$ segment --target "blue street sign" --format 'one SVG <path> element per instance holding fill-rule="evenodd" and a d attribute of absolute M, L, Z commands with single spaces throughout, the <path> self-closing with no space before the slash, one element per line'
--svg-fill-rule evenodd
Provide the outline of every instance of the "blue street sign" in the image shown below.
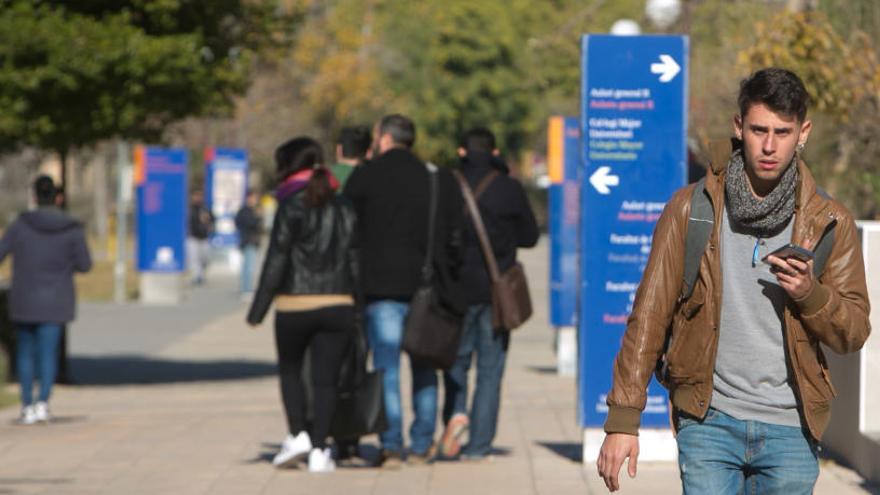
<path fill-rule="evenodd" d="M 211 240 L 212 244 L 217 247 L 237 247 L 239 242 L 239 236 L 233 220 L 240 208 L 244 205 L 247 189 L 248 162 L 247 151 L 243 149 L 223 148 L 207 148 L 205 152 L 206 176 L 206 205 L 214 215 L 215 221 L 215 230 Z"/>
<path fill-rule="evenodd" d="M 185 240 L 187 229 L 187 195 L 188 155 L 186 149 L 166 149 L 155 147 L 138 147 L 135 151 L 135 181 L 137 189 L 137 266 L 139 271 L 158 272 L 183 272 L 185 268 Z"/>
<path fill-rule="evenodd" d="M 581 309 L 579 325 L 579 415 L 583 427 L 601 427 L 607 414 L 606 395 L 611 388 L 613 360 L 618 352 L 637 288 L 650 253 L 653 229 L 667 201 L 674 191 L 686 184 L 687 74 L 688 40 L 683 36 L 632 36 L 588 35 L 582 39 L 582 146 L 584 165 L 582 191 L 581 256 Z M 652 379 L 642 420 L 643 427 L 667 427 L 669 414 L 666 391 Z"/>
<path fill-rule="evenodd" d="M 551 117 L 548 128 L 548 166 L 550 181 L 549 194 L 550 280 L 550 323 L 556 327 L 573 326 L 577 325 L 578 257 L 580 210 L 579 195 L 581 166 L 580 127 L 578 119 L 573 117 Z"/>

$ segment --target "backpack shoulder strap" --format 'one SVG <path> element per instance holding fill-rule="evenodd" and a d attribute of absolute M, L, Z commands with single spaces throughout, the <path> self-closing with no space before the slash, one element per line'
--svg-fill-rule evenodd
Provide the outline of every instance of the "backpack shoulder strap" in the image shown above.
<path fill-rule="evenodd" d="M 699 271 L 701 259 L 714 226 L 714 211 L 713 206 L 705 191 L 705 178 L 701 178 L 696 184 L 691 197 L 691 207 L 686 235 L 683 283 L 681 297 L 686 300 L 692 294 Z"/>
<path fill-rule="evenodd" d="M 814 261 L 813 270 L 814 276 L 818 278 L 822 273 L 829 256 L 834 245 L 836 221 L 823 233 L 823 235 L 814 249 Z M 822 189 L 817 187 L 817 193 L 826 200 L 833 199 L 828 193 Z"/>

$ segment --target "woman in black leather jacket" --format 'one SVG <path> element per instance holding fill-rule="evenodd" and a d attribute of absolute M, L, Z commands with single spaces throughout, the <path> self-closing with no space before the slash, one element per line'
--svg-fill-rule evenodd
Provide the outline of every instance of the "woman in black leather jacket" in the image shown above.
<path fill-rule="evenodd" d="M 248 324 L 258 325 L 275 302 L 275 333 L 283 401 L 287 416 L 289 432 L 272 463 L 279 467 L 290 466 L 308 457 L 309 471 L 333 471 L 335 465 L 326 442 L 335 408 L 340 367 L 355 327 L 355 291 L 358 273 L 354 210 L 348 201 L 335 193 L 339 183 L 323 165 L 323 153 L 317 141 L 307 137 L 299 137 L 282 144 L 275 153 L 279 184 L 276 191 L 278 206 L 258 287 L 247 317 Z M 311 353 L 314 419 L 308 431 L 305 416 L 305 395 L 302 380 L 302 363 L 307 347 Z"/>

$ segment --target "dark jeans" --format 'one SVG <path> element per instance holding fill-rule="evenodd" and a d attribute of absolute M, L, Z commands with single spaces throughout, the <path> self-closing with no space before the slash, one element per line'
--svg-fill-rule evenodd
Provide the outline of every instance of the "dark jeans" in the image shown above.
<path fill-rule="evenodd" d="M 470 414 L 469 442 L 462 451 L 463 455 L 484 456 L 490 453 L 495 435 L 499 410 L 501 385 L 509 342 L 509 331 L 494 331 L 492 327 L 492 313 L 490 304 L 470 305 L 464 318 L 462 337 L 456 362 L 451 369 L 444 373 L 445 400 L 443 410 L 444 424 L 455 414 L 467 414 L 468 372 L 475 353 L 477 362 L 476 387 L 473 396 Z"/>
<path fill-rule="evenodd" d="M 276 312 L 275 321 L 276 348 L 278 353 L 281 391 L 288 422 L 289 432 L 294 435 L 308 429 L 313 446 L 324 449 L 335 410 L 337 397 L 337 385 L 342 361 L 351 339 L 354 328 L 354 306 L 334 306 L 308 311 Z M 311 428 L 307 426 L 305 409 L 306 401 L 302 377 L 303 358 L 306 348 L 310 348 L 314 417 Z"/>

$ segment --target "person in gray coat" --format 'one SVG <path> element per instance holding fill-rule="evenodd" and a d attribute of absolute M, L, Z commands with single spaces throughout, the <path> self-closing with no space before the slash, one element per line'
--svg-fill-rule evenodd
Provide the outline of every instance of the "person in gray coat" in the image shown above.
<path fill-rule="evenodd" d="M 50 421 L 48 402 L 57 371 L 57 352 L 62 326 L 75 318 L 75 289 L 73 279 L 74 272 L 88 272 L 92 264 L 82 225 L 55 207 L 57 189 L 49 176 L 39 176 L 34 183 L 34 194 L 38 208 L 21 214 L 8 228 L 0 241 L 0 263 L 11 253 L 13 257 L 12 283 L 9 295 L 9 318 L 16 330 L 16 372 L 20 383 L 22 408 L 20 424 L 31 424 Z M 39 367 L 40 387 L 38 399 L 34 404 L 32 390 L 35 373 L 35 364 Z"/>

